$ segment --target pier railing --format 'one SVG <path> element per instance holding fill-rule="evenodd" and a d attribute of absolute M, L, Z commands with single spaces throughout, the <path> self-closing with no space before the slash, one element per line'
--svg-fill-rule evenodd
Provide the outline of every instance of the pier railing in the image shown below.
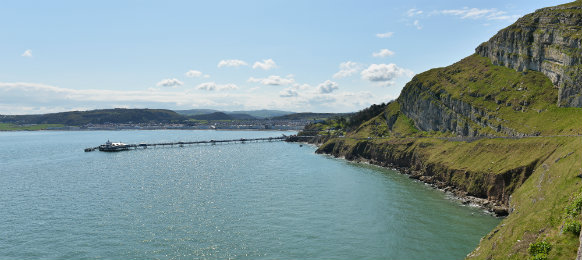
<path fill-rule="evenodd" d="M 230 139 L 222 140 L 212 140 L 177 142 L 146 143 L 132 144 L 120 144 L 113 146 L 109 146 L 103 145 L 95 147 L 85 148 L 85 152 L 89 152 L 97 150 L 104 151 L 117 151 L 128 150 L 132 149 L 154 147 L 163 146 L 174 146 L 183 147 L 187 145 L 211 145 L 233 143 L 262 142 L 285 141 L 296 141 L 297 136 L 293 135 L 289 136 L 284 135 L 277 137 L 251 138 Z"/>

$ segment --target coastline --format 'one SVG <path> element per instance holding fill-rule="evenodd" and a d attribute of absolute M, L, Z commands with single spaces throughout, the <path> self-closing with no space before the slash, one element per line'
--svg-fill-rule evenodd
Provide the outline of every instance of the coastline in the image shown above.
<path fill-rule="evenodd" d="M 332 138 L 323 136 L 325 137 L 315 138 L 307 142 L 298 142 L 313 145 L 317 147 L 316 153 L 321 154 L 325 154 L 340 159 L 355 163 L 362 163 L 372 165 L 386 169 L 390 169 L 408 176 L 408 178 L 419 181 L 429 186 L 434 189 L 441 191 L 450 196 L 454 199 L 459 201 L 464 205 L 474 206 L 484 210 L 497 217 L 507 217 L 511 211 L 509 203 L 506 205 L 501 201 L 473 196 L 469 195 L 468 192 L 447 182 L 440 181 L 432 176 L 427 175 L 421 170 L 415 170 L 410 166 L 397 165 L 396 163 L 383 162 L 358 156 L 349 158 L 332 152 L 330 153 L 321 149 L 323 144 Z"/>
<path fill-rule="evenodd" d="M 253 128 L 245 129 L 205 129 L 183 128 L 168 128 L 146 129 L 122 128 L 124 129 L 48 129 L 28 130 L 24 129 L 20 130 L 0 130 L 0 132 L 25 132 L 48 131 L 53 131 L 74 132 L 97 131 L 134 131 L 132 130 L 141 131 L 145 131 L 166 130 L 181 130 L 204 131 L 265 131 L 288 132 L 298 132 L 301 130 L 283 129 L 251 129 Z"/>
<path fill-rule="evenodd" d="M 350 160 L 343 157 L 333 157 L 355 163 L 361 163 L 371 165 L 385 169 L 388 169 L 396 171 L 401 174 L 406 175 L 411 179 L 419 181 L 429 186 L 434 189 L 441 191 L 446 194 L 451 196 L 454 199 L 460 201 L 463 205 L 474 206 L 480 208 L 497 217 L 506 217 L 509 213 L 508 208 L 504 207 L 497 202 L 468 195 L 466 191 L 462 190 L 451 185 L 444 184 L 444 182 L 437 182 L 422 175 L 414 175 L 412 170 L 408 167 L 393 165 L 385 166 L 373 160 L 365 159 Z M 333 156 L 330 153 L 325 155 Z"/>

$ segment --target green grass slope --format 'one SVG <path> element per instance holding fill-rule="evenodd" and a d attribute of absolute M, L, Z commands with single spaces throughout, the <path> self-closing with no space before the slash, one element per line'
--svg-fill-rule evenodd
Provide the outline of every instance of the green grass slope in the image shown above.
<path fill-rule="evenodd" d="M 548 259 L 575 259 L 579 243 L 578 235 L 565 229 L 569 220 L 566 210 L 581 192 L 582 180 L 577 176 L 581 173 L 582 165 L 582 138 L 578 137 L 557 137 L 550 141 L 558 145 L 552 147 L 555 151 L 537 167 L 531 176 L 511 195 L 511 205 L 513 211 L 502 223 L 483 238 L 478 248 L 470 254 L 469 259 L 526 259 L 534 257 L 527 251 L 531 244 L 546 241 L 553 248 L 549 251 Z M 579 211 L 572 217 L 579 226 L 580 218 Z M 541 146 L 538 150 L 547 149 Z M 530 152 L 526 150 L 521 153 Z"/>
<path fill-rule="evenodd" d="M 469 255 L 468 259 L 574 259 L 579 245 L 578 233 L 580 229 L 582 204 L 582 178 L 578 177 L 582 172 L 582 109 L 556 107 L 557 89 L 553 87 L 546 76 L 535 71 L 519 72 L 505 67 L 493 65 L 487 58 L 472 55 L 448 67 L 433 69 L 418 75 L 406 86 L 422 86 L 420 94 L 436 100 L 443 97 L 457 99 L 487 113 L 507 126 L 520 132 L 540 136 L 520 138 L 505 138 L 498 133 L 499 138 L 470 139 L 448 132 L 428 132 L 419 130 L 414 123 L 401 109 L 403 98 L 388 104 L 382 112 L 347 132 L 344 137 L 332 138 L 320 146 L 318 152 L 326 153 L 352 160 L 364 160 L 379 165 L 408 167 L 408 173 L 430 183 L 456 188 L 472 196 L 487 199 L 492 199 L 508 209 L 510 213 L 499 225 L 482 239 L 478 247 Z M 548 245 L 545 250 L 535 252 L 536 245 Z M 335 122 L 332 127 L 336 129 L 342 125 Z M 495 133 L 491 128 L 481 131 Z M 331 125 L 322 122 L 323 127 Z"/>
<path fill-rule="evenodd" d="M 481 57 L 475 54 L 464 59 L 448 67 L 433 69 L 417 75 L 408 83 L 403 92 L 412 87 L 421 86 L 424 91 L 420 94 L 428 96 L 425 98 L 442 99 L 447 96 L 453 99 L 460 100 L 486 112 L 485 118 L 496 118 L 499 123 L 523 133 L 530 135 L 569 135 L 582 133 L 582 126 L 579 122 L 582 118 L 582 108 L 563 108 L 556 105 L 558 93 L 558 89 L 554 88 L 548 78 L 542 73 L 533 71 L 519 72 L 506 67 L 493 65 L 488 58 Z M 481 126 L 481 133 L 499 135 L 489 128 Z M 400 97 L 398 102 L 407 102 Z"/>
<path fill-rule="evenodd" d="M 530 245 L 544 240 L 552 246 L 547 259 L 574 259 L 578 246 L 578 235 L 564 230 L 568 218 L 564 213 L 581 191 L 582 181 L 577 175 L 581 173 L 582 165 L 582 137 L 571 136 L 511 138 L 487 138 L 469 142 L 450 140 L 455 138 L 419 131 L 403 116 L 398 116 L 391 130 L 385 118 L 387 112 L 394 112 L 389 109 L 384 113 L 364 123 L 357 129 L 343 137 L 334 138 L 321 145 L 318 151 L 353 160 L 363 160 L 383 166 L 403 166 L 411 169 L 410 174 L 422 173 L 427 178 L 422 180 L 435 184 L 444 183 L 448 186 L 461 189 L 468 195 L 505 202 L 511 213 L 493 230 L 482 239 L 478 247 L 468 258 L 473 259 L 528 259 L 534 256 L 527 252 Z M 577 213 L 573 219 L 579 226 L 581 217 Z"/>
<path fill-rule="evenodd" d="M 170 110 L 158 109 L 104 109 L 102 110 L 80 111 L 75 111 L 36 115 L 26 115 L 4 116 L 0 116 L 0 122 L 22 125 L 29 124 L 60 124 L 72 126 L 79 126 L 91 123 L 95 124 L 112 123 L 158 123 L 179 122 L 188 118 Z"/>

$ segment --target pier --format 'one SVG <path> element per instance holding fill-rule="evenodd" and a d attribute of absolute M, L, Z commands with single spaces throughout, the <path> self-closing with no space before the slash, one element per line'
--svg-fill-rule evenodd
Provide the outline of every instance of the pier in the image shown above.
<path fill-rule="evenodd" d="M 295 140 L 297 137 L 293 135 L 291 136 L 282 135 L 278 137 L 252 138 L 229 139 L 225 140 L 209 140 L 199 141 L 177 142 L 149 143 L 130 144 L 120 143 L 115 143 L 108 141 L 106 144 L 95 147 L 85 148 L 84 151 L 86 152 L 90 152 L 98 150 L 101 151 L 110 152 L 127 150 L 131 150 L 140 148 L 145 149 L 149 147 L 183 147 L 187 145 L 205 145 L 228 144 L 254 142 L 263 142 L 284 141 L 288 141 Z"/>

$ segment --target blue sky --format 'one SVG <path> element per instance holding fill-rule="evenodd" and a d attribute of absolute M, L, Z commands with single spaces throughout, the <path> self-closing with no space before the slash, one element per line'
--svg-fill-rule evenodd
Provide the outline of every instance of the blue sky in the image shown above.
<path fill-rule="evenodd" d="M 349 112 L 394 99 L 413 75 L 435 67 L 447 66 L 473 53 L 476 47 L 521 16 L 540 8 L 569 2 L 549 0 L 484 1 L 468 0 L 436 1 L 417 0 L 403 1 L 260 1 L 13 1 L 1 3 L 0 12 L 0 114 L 29 114 L 117 107 L 183 109 L 206 108 L 226 110 L 276 109 L 293 111 L 336 112 Z"/>

